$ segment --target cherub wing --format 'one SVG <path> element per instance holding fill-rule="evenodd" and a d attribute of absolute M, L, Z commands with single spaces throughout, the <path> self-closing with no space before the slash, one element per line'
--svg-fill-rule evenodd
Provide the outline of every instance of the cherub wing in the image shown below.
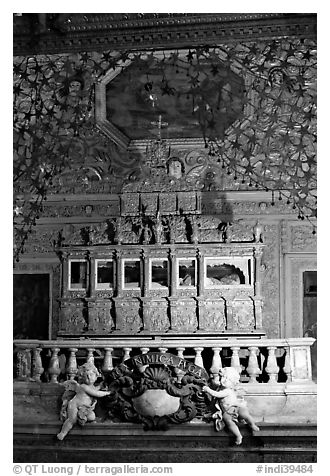
<path fill-rule="evenodd" d="M 80 385 L 77 381 L 73 380 L 68 380 L 62 383 L 62 384 L 65 388 L 65 390 L 70 390 L 76 392 L 78 388 Z"/>
<path fill-rule="evenodd" d="M 68 380 L 64 382 L 60 385 L 64 386 L 65 390 L 62 396 L 62 400 L 70 400 L 74 397 L 77 392 L 79 387 L 80 387 L 80 384 L 74 380 Z"/>

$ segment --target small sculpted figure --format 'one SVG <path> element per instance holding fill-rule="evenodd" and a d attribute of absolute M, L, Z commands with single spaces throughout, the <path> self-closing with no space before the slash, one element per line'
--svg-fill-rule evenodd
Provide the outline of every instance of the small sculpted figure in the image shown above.
<path fill-rule="evenodd" d="M 245 420 L 252 430 L 259 431 L 259 427 L 255 423 L 248 410 L 247 403 L 239 392 L 238 386 L 239 382 L 239 374 L 236 369 L 230 367 L 226 367 L 220 370 L 220 383 L 222 388 L 218 391 L 213 390 L 207 386 L 203 386 L 203 391 L 216 398 L 216 407 L 218 410 L 213 416 L 215 423 L 216 430 L 219 431 L 226 426 L 231 433 L 236 437 L 235 441 L 236 445 L 240 445 L 242 441 L 242 436 L 236 422 L 240 420 Z"/>
<path fill-rule="evenodd" d="M 261 223 L 257 219 L 256 225 L 253 227 L 254 241 L 258 243 L 263 242 L 263 227 Z"/>
<path fill-rule="evenodd" d="M 62 421 L 64 421 L 61 431 L 57 435 L 58 440 L 62 440 L 77 422 L 81 425 L 95 420 L 95 416 L 94 409 L 97 401 L 97 397 L 103 397 L 112 393 L 108 391 L 102 391 L 96 386 L 94 384 L 100 375 L 93 363 L 87 362 L 78 368 L 77 376 L 79 381 L 69 380 L 63 383 L 66 389 L 62 397 L 63 401 L 60 416 Z"/>

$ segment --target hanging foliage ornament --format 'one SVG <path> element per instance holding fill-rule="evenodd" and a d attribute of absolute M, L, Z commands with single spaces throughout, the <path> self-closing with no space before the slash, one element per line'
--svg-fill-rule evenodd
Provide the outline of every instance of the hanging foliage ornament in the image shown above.
<path fill-rule="evenodd" d="M 222 46 L 190 48 L 188 53 L 177 51 L 121 52 L 106 51 L 102 53 L 92 52 L 70 55 L 14 57 L 14 212 L 15 258 L 24 251 L 25 242 L 42 211 L 42 207 L 54 179 L 73 164 L 82 151 L 93 151 L 94 157 L 103 158 L 109 145 L 95 126 L 94 111 L 94 83 L 110 70 L 125 69 L 127 60 L 145 74 L 144 92 L 149 98 L 150 106 L 153 110 L 162 96 L 173 96 L 190 101 L 192 118 L 197 121 L 211 158 L 219 161 L 236 180 L 267 190 L 280 192 L 279 197 L 287 199 L 300 217 L 310 221 L 316 217 L 316 46 L 314 40 L 283 39 L 254 43 L 238 43 Z M 186 79 L 178 91 L 173 81 L 174 76 Z M 132 78 L 132 91 L 137 86 Z"/>

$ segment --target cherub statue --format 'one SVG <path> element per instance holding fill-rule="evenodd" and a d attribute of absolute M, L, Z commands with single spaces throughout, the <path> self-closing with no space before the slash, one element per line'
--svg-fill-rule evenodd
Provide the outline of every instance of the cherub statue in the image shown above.
<path fill-rule="evenodd" d="M 77 374 L 78 381 L 72 380 L 64 381 L 65 391 L 62 398 L 63 401 L 60 416 L 61 420 L 64 421 L 61 431 L 57 435 L 58 440 L 62 440 L 77 422 L 81 425 L 95 420 L 95 416 L 94 409 L 97 401 L 96 397 L 103 397 L 110 394 L 112 392 L 99 390 L 99 386 L 93 386 L 100 374 L 92 362 L 87 362 L 79 367 Z"/>
<path fill-rule="evenodd" d="M 217 399 L 216 408 L 219 410 L 213 414 L 216 430 L 219 431 L 226 426 L 232 434 L 236 437 L 235 444 L 240 445 L 242 441 L 242 436 L 236 423 L 239 420 L 245 420 L 252 430 L 259 431 L 259 427 L 255 423 L 249 412 L 246 402 L 238 387 L 240 376 L 236 369 L 231 367 L 226 367 L 220 370 L 220 382 L 222 389 L 218 391 L 213 390 L 206 386 L 203 387 L 203 391 L 209 394 Z"/>

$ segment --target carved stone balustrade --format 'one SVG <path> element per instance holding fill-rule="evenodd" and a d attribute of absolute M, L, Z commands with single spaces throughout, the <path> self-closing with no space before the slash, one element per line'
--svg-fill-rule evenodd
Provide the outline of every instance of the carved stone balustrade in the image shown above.
<path fill-rule="evenodd" d="M 40 341 L 36 340 L 14 340 L 15 346 L 16 378 L 20 380 L 32 380 L 52 383 L 74 378 L 78 366 L 87 361 L 93 361 L 100 371 L 107 371 L 134 355 L 157 351 L 161 353 L 168 352 L 190 361 L 206 370 L 214 383 L 218 383 L 218 372 L 223 367 L 231 366 L 240 372 L 242 383 L 261 385 L 278 385 L 290 383 L 300 384 L 312 381 L 310 349 L 314 341 L 312 338 L 267 339 L 263 338 L 245 339 L 195 338 L 174 338 L 146 337 L 101 339 Z"/>

